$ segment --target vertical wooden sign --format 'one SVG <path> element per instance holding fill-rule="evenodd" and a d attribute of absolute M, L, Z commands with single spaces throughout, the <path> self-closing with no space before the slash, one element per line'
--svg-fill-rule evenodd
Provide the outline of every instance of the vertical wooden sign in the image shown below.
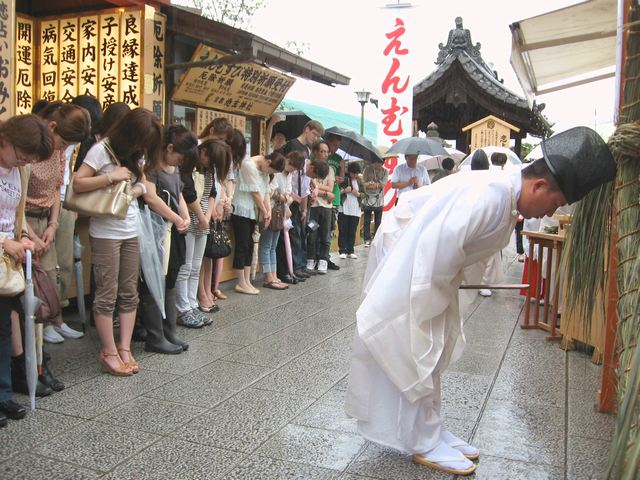
<path fill-rule="evenodd" d="M 34 101 L 34 58 L 35 54 L 34 43 L 34 31 L 35 25 L 33 20 L 21 16 L 17 16 L 16 21 L 16 39 L 15 43 L 16 47 L 15 55 L 15 115 L 31 113 Z"/>

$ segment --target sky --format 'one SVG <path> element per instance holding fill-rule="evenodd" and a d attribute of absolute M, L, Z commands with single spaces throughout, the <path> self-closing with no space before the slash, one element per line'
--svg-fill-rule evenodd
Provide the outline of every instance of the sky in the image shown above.
<path fill-rule="evenodd" d="M 324 0 L 317 2 L 294 0 L 266 0 L 264 7 L 256 13 L 246 30 L 284 48 L 288 40 L 308 45 L 304 58 L 352 78 L 348 86 L 329 87 L 314 82 L 298 79 L 287 95 L 288 98 L 315 104 L 359 116 L 361 109 L 354 92 L 363 89 L 374 92 L 379 81 L 373 81 L 387 65 L 382 65 L 380 50 L 384 32 L 380 18 L 388 13 L 381 8 L 385 3 L 394 3 L 399 0 Z M 405 67 L 410 75 L 410 84 L 414 85 L 427 76 L 435 69 L 439 42 L 446 43 L 449 31 L 454 27 L 454 17 L 461 16 L 464 21 L 464 27 L 470 30 L 473 43 L 481 42 L 481 53 L 485 62 L 492 65 L 509 89 L 524 97 L 522 89 L 509 62 L 511 51 L 511 35 L 509 27 L 511 23 L 580 2 L 573 0 L 494 0 L 482 2 L 475 0 L 412 0 L 412 4 L 417 6 L 411 9 L 407 31 L 411 32 L 410 51 L 411 60 Z M 537 102 L 546 104 L 545 114 L 555 125 L 553 129 L 557 132 L 579 125 L 586 125 L 607 133 L 613 130 L 614 78 L 608 79 L 537 97 Z M 365 116 L 374 122 L 378 118 L 373 105 L 369 104 L 365 108 Z M 539 140 L 529 139 L 535 144 Z"/>

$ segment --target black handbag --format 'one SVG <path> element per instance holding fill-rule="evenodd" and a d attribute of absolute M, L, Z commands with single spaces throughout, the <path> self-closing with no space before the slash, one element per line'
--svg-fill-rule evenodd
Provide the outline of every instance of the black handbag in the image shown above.
<path fill-rule="evenodd" d="M 213 259 L 223 258 L 229 256 L 231 252 L 231 243 L 223 227 L 222 222 L 214 222 L 212 229 L 208 236 L 204 254 L 205 257 Z"/>

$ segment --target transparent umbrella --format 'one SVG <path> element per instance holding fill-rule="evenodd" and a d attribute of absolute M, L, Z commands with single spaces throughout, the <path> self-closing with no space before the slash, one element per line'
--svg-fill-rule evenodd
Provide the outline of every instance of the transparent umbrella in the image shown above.
<path fill-rule="evenodd" d="M 35 411 L 35 396 L 38 377 L 38 361 L 36 335 L 36 327 L 35 323 L 36 311 L 39 305 L 40 301 L 35 295 L 32 277 L 32 254 L 30 250 L 26 250 L 26 263 L 25 267 L 26 285 L 25 290 L 21 299 L 25 316 L 24 332 L 25 336 L 24 342 L 26 378 L 29 396 L 30 409 Z"/>

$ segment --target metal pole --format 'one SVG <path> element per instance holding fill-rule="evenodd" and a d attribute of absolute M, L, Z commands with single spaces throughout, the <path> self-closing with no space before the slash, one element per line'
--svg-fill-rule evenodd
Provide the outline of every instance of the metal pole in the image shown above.
<path fill-rule="evenodd" d="M 364 136 L 364 112 L 365 102 L 360 102 L 361 104 L 361 110 L 360 129 L 360 135 Z"/>

